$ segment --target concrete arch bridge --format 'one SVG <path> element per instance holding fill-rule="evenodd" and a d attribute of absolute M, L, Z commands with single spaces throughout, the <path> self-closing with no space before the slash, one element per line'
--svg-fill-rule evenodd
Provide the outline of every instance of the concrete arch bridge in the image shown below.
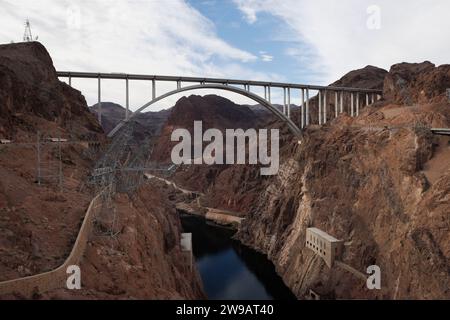
<path fill-rule="evenodd" d="M 311 100 L 311 91 L 316 91 L 318 98 L 317 112 L 319 125 L 325 124 L 331 113 L 335 117 L 344 112 L 344 96 L 346 96 L 345 101 L 350 101 L 350 105 L 345 108 L 351 116 L 357 116 L 361 107 L 369 105 L 381 98 L 382 91 L 369 89 L 310 85 L 287 83 L 211 78 L 145 75 L 114 73 L 93 73 L 83 72 L 61 71 L 56 74 L 62 78 L 67 78 L 70 86 L 73 78 L 88 79 L 96 79 L 98 83 L 98 102 L 99 108 L 98 115 L 100 124 L 102 120 L 101 102 L 102 79 L 125 81 L 126 110 L 125 117 L 109 134 L 110 137 L 114 136 L 127 122 L 157 102 L 179 93 L 202 89 L 217 89 L 236 93 L 251 99 L 266 108 L 287 126 L 295 136 L 300 137 L 303 128 L 311 124 L 311 114 L 310 110 Z M 152 99 L 134 112 L 130 112 L 129 99 L 129 83 L 132 80 L 151 82 Z M 291 117 L 292 95 L 296 93 L 301 100 L 299 121 L 294 121 Z M 274 88 L 282 89 L 284 101 L 282 110 L 277 109 L 272 102 L 272 92 Z M 161 82 L 171 82 L 176 84 L 176 90 L 157 95 L 157 85 Z M 328 98 L 334 94 L 334 110 L 330 110 Z M 255 87 L 263 88 L 263 95 L 251 90 Z"/>

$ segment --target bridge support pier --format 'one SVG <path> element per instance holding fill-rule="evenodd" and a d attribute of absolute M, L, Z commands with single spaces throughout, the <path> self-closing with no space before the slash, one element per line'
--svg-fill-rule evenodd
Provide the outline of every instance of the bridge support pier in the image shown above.
<path fill-rule="evenodd" d="M 156 81 L 154 80 L 152 80 L 152 100 L 156 99 Z"/>
<path fill-rule="evenodd" d="M 359 115 L 360 101 L 359 92 L 357 92 L 356 95 L 356 116 L 360 116 Z"/>
<path fill-rule="evenodd" d="M 324 97 L 323 114 L 323 124 L 326 124 L 327 122 L 327 92 L 328 91 L 324 90 Z"/>
<path fill-rule="evenodd" d="M 318 124 L 321 125 L 322 125 L 322 92 L 320 89 L 318 92 Z"/>
<path fill-rule="evenodd" d="M 354 94 L 355 93 L 351 92 L 351 107 L 350 114 L 352 118 L 354 115 Z"/>
<path fill-rule="evenodd" d="M 310 123 L 310 118 L 309 114 L 310 116 L 309 103 L 309 89 L 306 89 L 306 113 L 305 124 L 307 127 Z"/>
<path fill-rule="evenodd" d="M 339 114 L 338 109 L 338 93 L 339 92 L 335 91 L 335 117 L 337 118 Z"/>
<path fill-rule="evenodd" d="M 126 112 L 125 119 L 128 120 L 129 120 L 129 80 L 127 77 L 126 82 Z"/>
<path fill-rule="evenodd" d="M 287 112 L 287 116 L 290 120 L 291 116 L 291 92 L 289 87 L 287 90 L 288 96 Z"/>
<path fill-rule="evenodd" d="M 98 121 L 101 126 L 102 124 L 102 110 L 101 93 L 101 79 L 102 78 L 98 77 Z"/>
<path fill-rule="evenodd" d="M 301 89 L 301 96 L 302 100 L 301 109 L 301 127 L 302 129 L 305 128 L 305 89 Z"/>

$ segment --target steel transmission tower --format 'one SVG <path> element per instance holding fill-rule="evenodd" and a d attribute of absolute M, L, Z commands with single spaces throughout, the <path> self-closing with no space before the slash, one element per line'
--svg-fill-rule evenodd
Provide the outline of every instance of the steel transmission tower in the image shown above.
<path fill-rule="evenodd" d="M 37 37 L 33 38 L 31 30 L 31 26 L 29 20 L 27 19 L 25 23 L 25 29 L 23 39 L 24 42 L 30 42 L 35 41 L 39 38 Z"/>

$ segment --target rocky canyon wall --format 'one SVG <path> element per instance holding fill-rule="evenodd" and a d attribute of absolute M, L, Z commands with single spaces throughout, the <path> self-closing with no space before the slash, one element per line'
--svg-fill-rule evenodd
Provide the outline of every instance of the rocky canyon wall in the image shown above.
<path fill-rule="evenodd" d="M 90 201 L 96 194 L 86 181 L 100 150 L 90 150 L 89 142 L 94 142 L 101 147 L 108 141 L 95 117 L 89 110 L 81 93 L 58 80 L 50 55 L 40 43 L 33 42 L 0 46 L 0 138 L 13 140 L 11 144 L 0 145 L 0 281 L 12 280 L 53 270 L 63 264 L 71 251 Z M 117 194 L 114 200 L 115 207 L 101 207 L 102 214 L 95 217 L 94 227 L 81 262 L 82 291 L 69 291 L 64 289 L 47 292 L 36 292 L 31 296 L 21 296 L 13 292 L 0 296 L 0 299 L 48 299 L 52 298 L 111 299 L 135 298 L 148 299 L 191 299 L 204 297 L 195 268 L 190 269 L 186 255 L 180 248 L 181 225 L 173 207 L 159 190 L 147 184 L 132 199 L 124 194 Z M 61 159 L 62 183 L 55 179 L 42 179 L 41 185 L 37 185 L 37 135 L 42 139 L 40 147 L 43 162 L 50 163 L 58 161 L 50 174 L 59 174 L 59 143 L 51 144 L 45 137 L 61 137 L 69 141 L 61 144 Z M 114 216 L 114 226 L 110 228 Z"/>
<path fill-rule="evenodd" d="M 244 212 L 247 216 L 236 236 L 240 241 L 268 255 L 287 284 L 299 298 L 305 298 L 311 289 L 325 298 L 414 299 L 448 299 L 450 278 L 450 166 L 449 139 L 434 137 L 428 127 L 450 127 L 450 105 L 444 96 L 449 76 L 446 66 L 436 67 L 423 63 L 394 65 L 389 73 L 376 70 L 377 79 L 363 81 L 371 87 L 384 87 L 385 99 L 363 110 L 358 118 L 351 118 L 344 114 L 322 127 L 312 126 L 306 130 L 301 145 L 283 128 L 281 132 L 281 167 L 278 175 L 271 177 L 260 177 L 256 166 L 230 166 L 217 170 L 214 166 L 206 168 L 186 168 L 177 175 L 179 183 L 193 186 L 200 180 L 209 182 L 203 186 L 209 206 Z M 339 266 L 328 268 L 323 261 L 304 245 L 307 227 L 317 227 L 345 242 L 341 261 L 364 274 L 368 266 L 377 265 L 381 268 L 382 290 L 368 290 L 365 282 Z M 367 70 L 353 73 L 346 85 L 351 86 L 353 80 L 362 81 L 361 76 L 369 74 Z M 277 122 L 268 126 L 277 127 Z"/>
<path fill-rule="evenodd" d="M 433 137 L 428 129 L 421 127 L 450 127 L 450 105 L 445 99 L 442 83 L 450 78 L 441 74 L 447 67 L 431 68 L 425 63 L 428 71 L 416 74 L 417 65 L 402 65 L 403 71 L 411 78 L 398 89 L 391 87 L 391 79 L 396 79 L 398 67 L 394 66 L 385 81 L 386 100 L 371 108 L 366 108 L 361 116 L 354 119 L 343 116 L 324 127 L 307 131 L 301 146 L 292 146 L 292 152 L 286 153 L 279 175 L 271 179 L 261 186 L 256 209 L 252 209 L 238 236 L 241 241 L 267 254 L 275 263 L 285 281 L 300 298 L 308 295 L 310 288 L 325 297 L 342 298 L 429 299 L 450 299 L 450 232 L 450 170 L 449 139 Z M 317 227 L 346 242 L 341 261 L 364 273 L 369 265 L 379 265 L 382 272 L 382 290 L 368 290 L 365 283 L 347 271 L 336 266 L 330 269 L 305 246 L 305 233 L 307 227 Z M 408 106 L 410 101 L 416 101 L 416 106 Z"/>

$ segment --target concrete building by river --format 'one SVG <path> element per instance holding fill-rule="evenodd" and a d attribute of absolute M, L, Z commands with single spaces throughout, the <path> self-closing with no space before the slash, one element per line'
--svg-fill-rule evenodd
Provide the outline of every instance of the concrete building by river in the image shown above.
<path fill-rule="evenodd" d="M 328 267 L 332 267 L 334 263 L 335 259 L 339 258 L 341 254 L 343 245 L 343 241 L 335 238 L 323 231 L 319 229 L 315 228 L 308 228 L 306 232 L 306 247 L 314 251 L 315 253 L 323 258 Z"/>

